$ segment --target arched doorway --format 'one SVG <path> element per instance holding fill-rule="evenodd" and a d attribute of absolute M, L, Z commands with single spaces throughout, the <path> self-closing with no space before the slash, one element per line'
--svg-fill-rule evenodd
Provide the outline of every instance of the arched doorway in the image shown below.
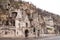
<path fill-rule="evenodd" d="M 25 31 L 25 37 L 28 37 L 29 30 L 27 28 Z"/>

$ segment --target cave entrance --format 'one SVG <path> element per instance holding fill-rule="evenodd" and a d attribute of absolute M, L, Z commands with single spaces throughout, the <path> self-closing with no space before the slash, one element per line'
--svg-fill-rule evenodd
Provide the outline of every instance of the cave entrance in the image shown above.
<path fill-rule="evenodd" d="M 29 30 L 27 28 L 25 31 L 25 37 L 28 37 Z"/>

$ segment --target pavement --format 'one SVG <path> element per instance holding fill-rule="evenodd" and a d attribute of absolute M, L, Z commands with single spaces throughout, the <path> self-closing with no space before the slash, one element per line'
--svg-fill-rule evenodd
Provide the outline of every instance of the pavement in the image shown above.
<path fill-rule="evenodd" d="M 56 35 L 58 36 L 54 36 L 46 37 L 41 37 L 35 38 L 37 37 L 31 38 L 0 38 L 0 40 L 60 40 L 60 35 Z"/>
<path fill-rule="evenodd" d="M 51 37 L 40 39 L 38 37 L 38 40 L 60 40 L 60 36 L 53 36 L 55 37 Z"/>
<path fill-rule="evenodd" d="M 60 36 L 53 36 L 55 37 L 51 37 L 39 38 L 0 38 L 0 40 L 60 40 Z"/>

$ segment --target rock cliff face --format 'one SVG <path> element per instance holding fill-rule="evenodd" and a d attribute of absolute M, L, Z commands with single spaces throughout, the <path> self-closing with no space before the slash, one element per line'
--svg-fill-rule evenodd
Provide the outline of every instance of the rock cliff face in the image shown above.
<path fill-rule="evenodd" d="M 28 3 L 30 2 L 27 2 L 20 0 L 15 1 L 17 0 L 0 0 L 0 37 L 36 37 L 40 37 L 40 34 L 53 34 L 58 32 L 58 34 L 60 29 L 58 27 L 60 26 L 59 23 L 60 25 L 59 19 L 60 21 L 60 16 L 56 15 L 51 13 L 38 8 L 35 7 L 37 6 L 33 6 L 35 5 Z M 58 20 L 57 21 L 57 19 L 58 19 Z M 57 31 L 57 29 L 58 29 L 58 30 Z M 13 36 L 11 36 L 11 35 L 12 35 Z"/>

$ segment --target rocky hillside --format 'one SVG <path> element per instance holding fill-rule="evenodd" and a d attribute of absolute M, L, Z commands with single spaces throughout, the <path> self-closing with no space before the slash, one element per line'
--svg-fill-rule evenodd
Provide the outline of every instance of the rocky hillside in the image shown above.
<path fill-rule="evenodd" d="M 59 19 L 60 21 L 60 16 L 58 15 L 56 15 L 47 11 L 37 8 L 35 8 L 37 7 L 32 4 L 31 3 L 20 0 L 16 1 L 17 0 L 0 0 L 0 13 L 1 17 L 0 15 L 0 20 L 8 20 L 9 18 L 9 16 L 10 12 L 16 9 L 19 9 L 26 13 L 30 22 L 32 28 L 32 26 L 37 26 L 41 25 L 43 29 L 44 27 L 45 29 L 46 25 L 45 22 L 46 24 L 45 19 L 46 18 L 50 20 L 53 21 L 54 24 L 53 27 L 56 25 L 57 27 L 57 25 L 60 26 L 60 22 Z M 49 25 L 51 26 L 50 23 Z M 50 18 L 52 19 L 49 19 Z M 58 20 L 57 21 L 57 19 L 58 19 Z M 49 23 L 49 22 L 48 21 L 48 23 Z"/>

